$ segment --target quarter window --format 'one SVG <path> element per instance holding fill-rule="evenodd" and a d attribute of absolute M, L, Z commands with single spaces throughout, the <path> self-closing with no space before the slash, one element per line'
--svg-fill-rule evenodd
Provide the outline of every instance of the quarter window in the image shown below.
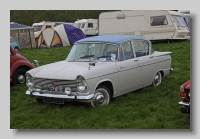
<path fill-rule="evenodd" d="M 153 26 L 166 25 L 168 24 L 166 16 L 153 16 L 155 17 L 151 17 L 150 20 L 150 25 Z"/>
<path fill-rule="evenodd" d="M 139 57 L 149 55 L 149 44 L 147 42 L 139 41 L 135 41 L 133 42 L 135 51 L 136 57 Z"/>

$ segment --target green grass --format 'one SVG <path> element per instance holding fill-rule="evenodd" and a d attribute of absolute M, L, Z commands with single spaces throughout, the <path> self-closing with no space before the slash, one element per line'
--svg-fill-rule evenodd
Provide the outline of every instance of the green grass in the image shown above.
<path fill-rule="evenodd" d="M 190 41 L 183 41 L 179 42 L 163 43 L 152 44 L 155 51 L 172 51 L 172 67 L 174 70 L 167 76 L 163 80 L 161 85 L 157 87 L 150 86 L 127 94 L 113 99 L 109 105 L 104 107 L 97 107 L 93 108 L 86 104 L 82 103 L 75 103 L 69 102 L 64 105 L 48 104 L 46 103 L 42 104 L 38 104 L 35 99 L 25 94 L 27 89 L 26 85 L 10 86 L 10 128 L 13 129 L 190 129 L 190 114 L 183 114 L 179 111 L 180 107 L 178 103 L 180 101 L 179 90 L 180 85 L 189 79 L 190 79 Z M 64 47 L 62 48 L 36 49 L 27 49 L 21 50 L 18 52 L 32 62 L 35 58 L 39 61 L 39 65 L 42 65 L 62 60 L 66 58 L 71 48 L 72 47 Z"/>

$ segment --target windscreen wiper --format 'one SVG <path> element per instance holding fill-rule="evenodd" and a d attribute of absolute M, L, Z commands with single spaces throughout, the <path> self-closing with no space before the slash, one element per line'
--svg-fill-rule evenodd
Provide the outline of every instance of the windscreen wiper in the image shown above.
<path fill-rule="evenodd" d="M 95 56 L 96 55 L 85 55 L 81 57 L 80 56 L 80 60 L 82 58 L 87 58 Z"/>

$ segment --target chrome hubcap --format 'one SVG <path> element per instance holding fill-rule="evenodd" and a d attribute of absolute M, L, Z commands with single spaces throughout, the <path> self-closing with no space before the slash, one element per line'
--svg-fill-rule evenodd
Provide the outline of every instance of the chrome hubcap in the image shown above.
<path fill-rule="evenodd" d="M 154 83 L 155 85 L 159 85 L 160 81 L 160 77 L 159 73 L 157 73 L 154 78 Z"/>
<path fill-rule="evenodd" d="M 96 94 L 94 98 L 94 102 L 96 105 L 100 105 L 103 104 L 105 98 L 103 94 L 99 92 L 97 93 Z"/>
<path fill-rule="evenodd" d="M 23 75 L 19 75 L 18 78 L 19 83 L 24 83 L 25 81 L 25 77 Z"/>

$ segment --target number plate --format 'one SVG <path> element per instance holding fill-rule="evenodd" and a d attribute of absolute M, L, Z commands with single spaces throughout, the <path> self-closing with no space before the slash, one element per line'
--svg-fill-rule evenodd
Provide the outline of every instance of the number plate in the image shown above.
<path fill-rule="evenodd" d="M 43 97 L 43 102 L 50 103 L 63 104 L 64 104 L 64 99 L 62 98 L 57 98 L 47 97 Z"/>

